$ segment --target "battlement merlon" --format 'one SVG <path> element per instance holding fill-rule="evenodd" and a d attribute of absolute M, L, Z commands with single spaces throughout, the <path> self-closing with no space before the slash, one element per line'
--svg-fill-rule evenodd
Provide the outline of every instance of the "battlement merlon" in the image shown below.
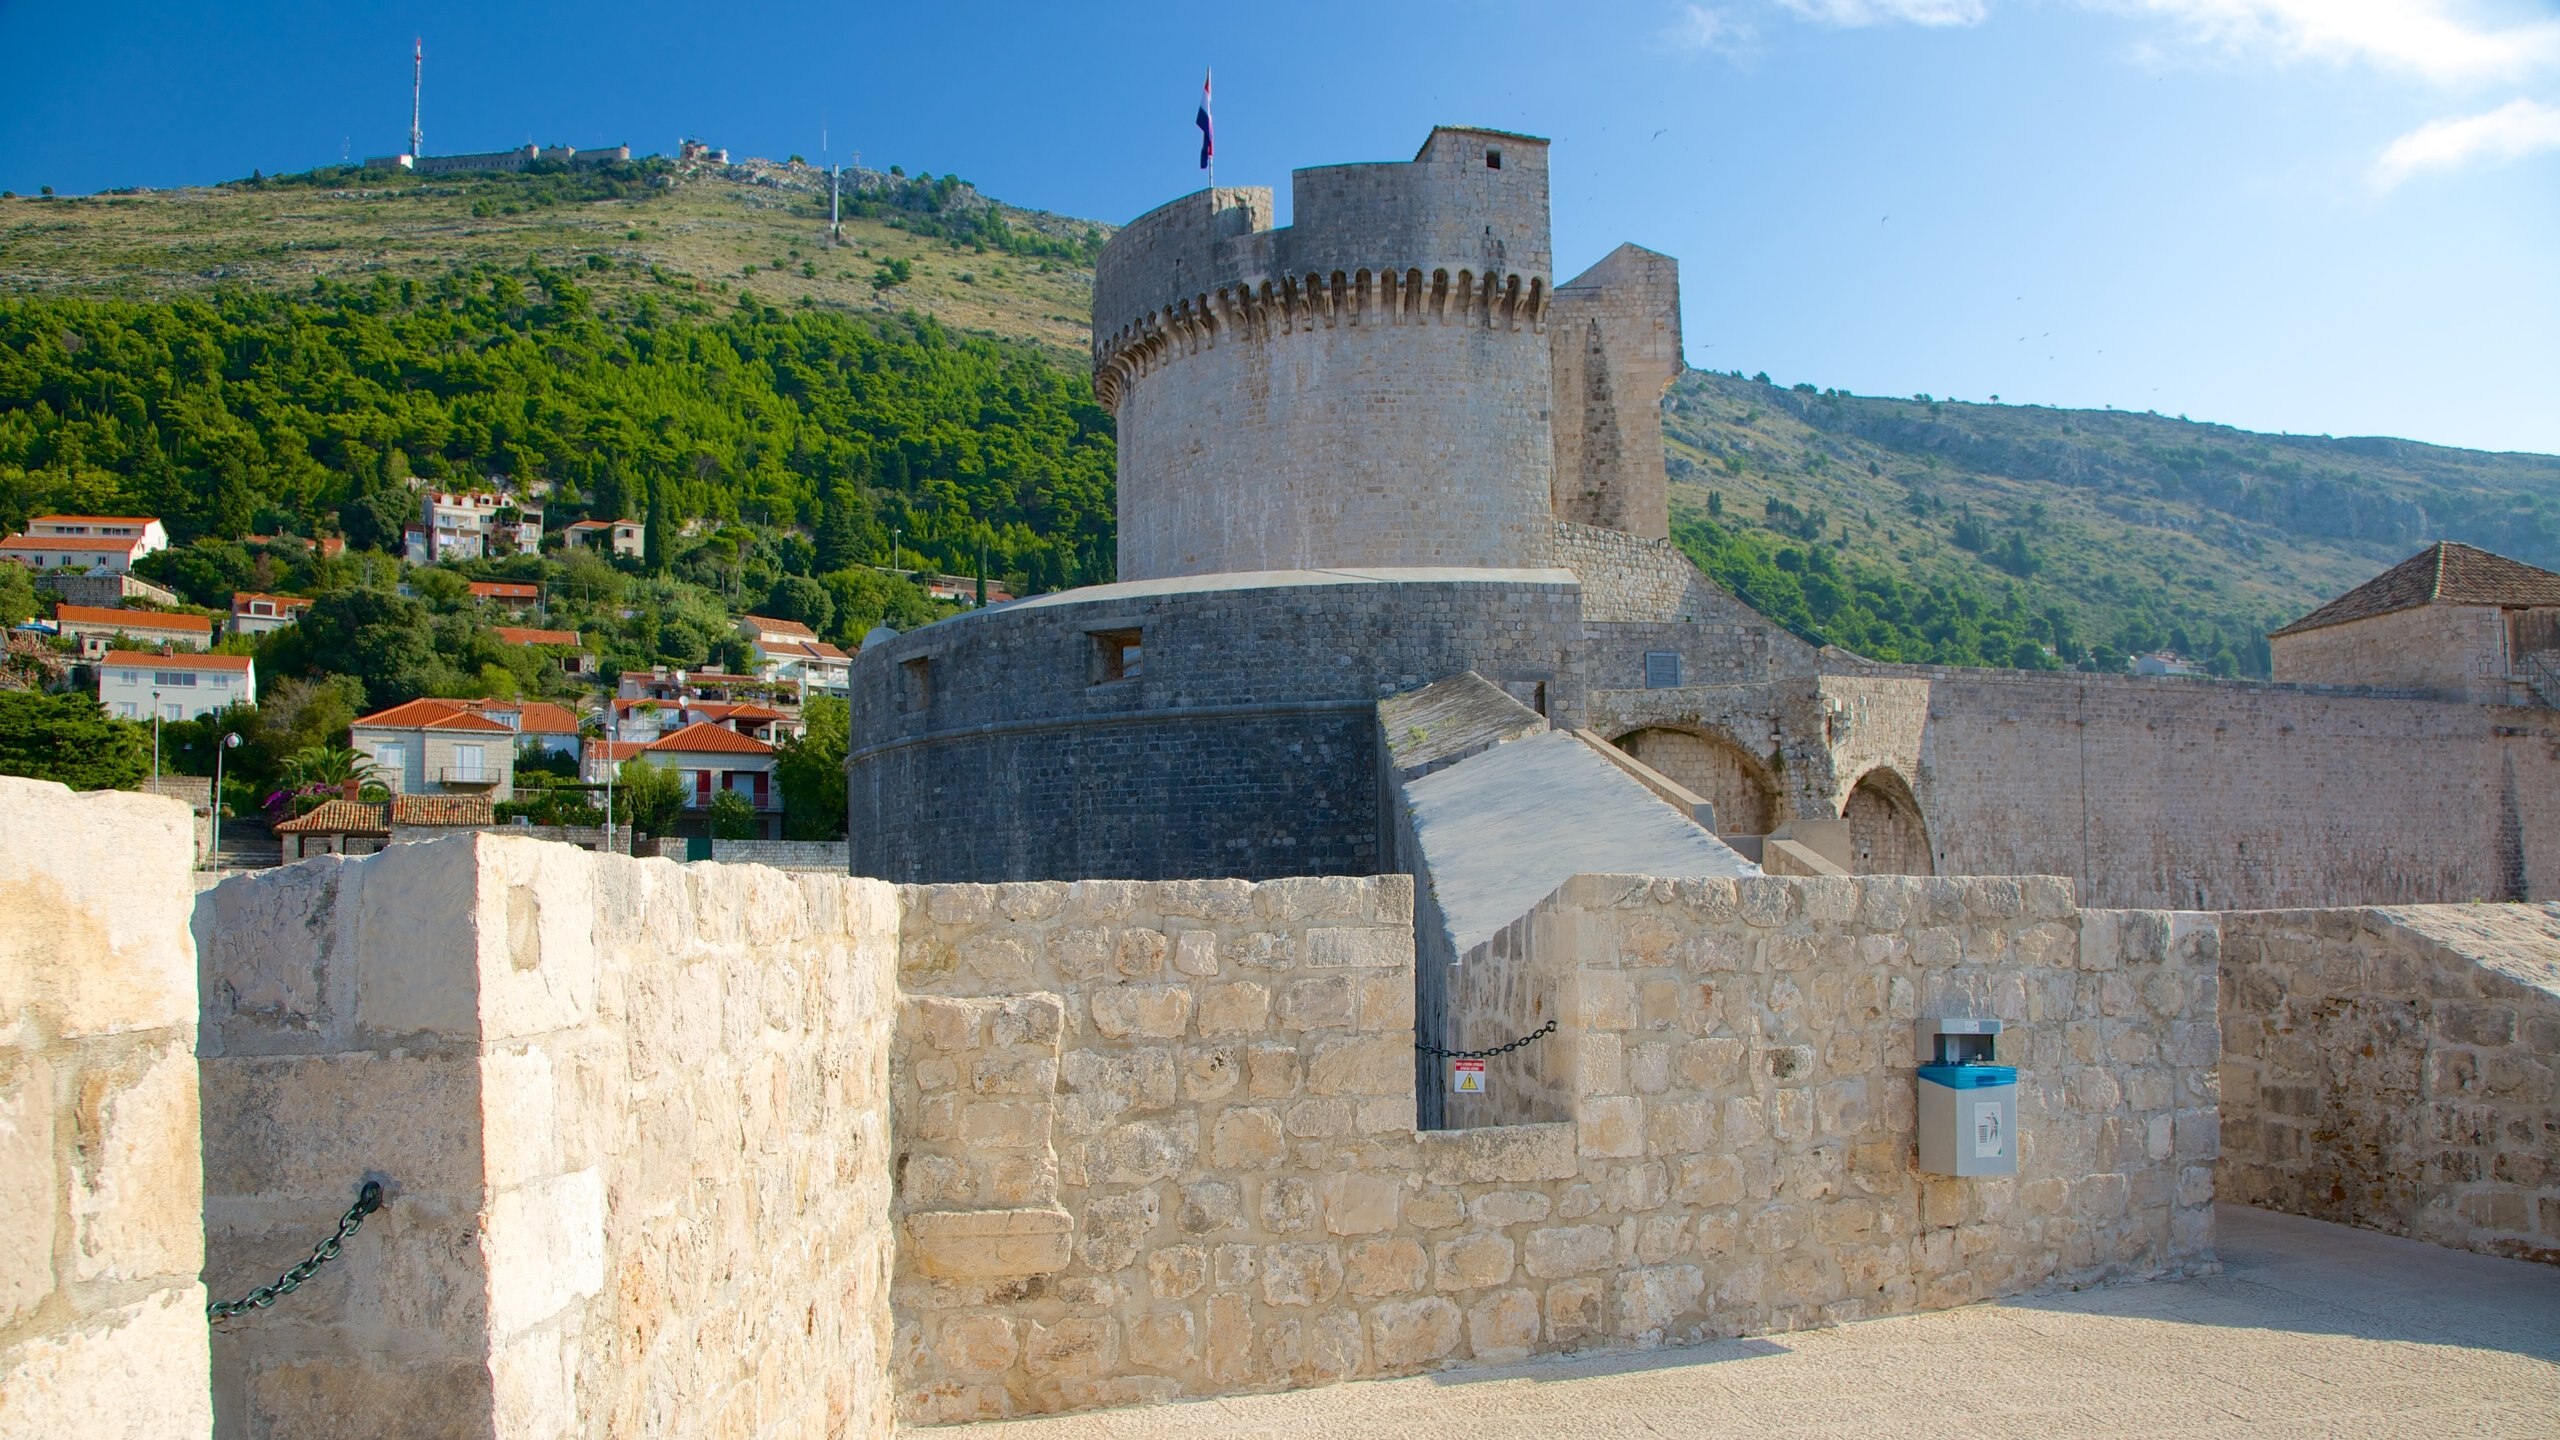
<path fill-rule="evenodd" d="M 1272 192 L 1266 187 L 1224 187 L 1192 193 L 1150 211 L 1117 232 L 1098 257 L 1093 322 L 1096 362 L 1103 362 L 1114 337 L 1151 315 L 1227 286 L 1257 286 L 1274 278 L 1391 268 L 1527 276 L 1548 284 L 1552 261 L 1548 181 L 1548 140 L 1499 130 L 1436 126 L 1412 161 L 1317 166 L 1292 172 L 1293 224 L 1274 229 Z"/>

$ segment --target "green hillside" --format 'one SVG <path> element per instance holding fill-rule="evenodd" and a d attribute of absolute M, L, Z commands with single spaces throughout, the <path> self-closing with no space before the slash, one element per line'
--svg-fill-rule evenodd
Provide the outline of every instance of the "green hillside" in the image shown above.
<path fill-rule="evenodd" d="M 801 163 L 685 167 L 654 161 L 574 173 L 417 177 L 337 170 L 182 191 L 0 200 L 0 525 L 45 508 L 144 508 L 169 515 L 182 538 L 379 531 L 363 503 L 409 477 L 536 476 L 559 484 L 555 515 L 617 510 L 663 517 L 669 567 L 728 571 L 730 592 L 871 563 L 988 571 L 1001 583 L 1042 590 L 1111 574 L 1110 428 L 1084 377 L 1092 257 L 1108 228 L 996 204 L 953 178 L 863 171 L 850 182 L 844 245 L 825 243 L 825 175 Z M 2152 415 L 1864 397 L 1693 372 L 1665 403 L 1677 536 L 1711 573 L 1799 633 L 1881 658 L 1973 664 L 2096 664 L 2166 646 L 2234 673 L 2264 673 L 2264 632 L 2440 536 L 2560 566 L 2560 460 L 2379 440 L 2268 436 Z"/>
<path fill-rule="evenodd" d="M 2540 565 L 2560 567 L 2560 458 L 2475 452 L 2397 440 L 2265 435 L 2149 414 L 1864 397 L 1696 371 L 1675 386 L 1665 408 L 1676 534 L 1711 573 L 1801 633 L 1883 659 L 2001 664 L 2065 664 L 2168 646 L 2233 673 L 2265 674 L 2264 634 L 2439 537 L 2463 540 Z"/>

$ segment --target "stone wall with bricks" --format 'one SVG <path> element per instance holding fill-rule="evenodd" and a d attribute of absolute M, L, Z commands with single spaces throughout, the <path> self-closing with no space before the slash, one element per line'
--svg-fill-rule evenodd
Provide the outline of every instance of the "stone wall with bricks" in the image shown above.
<path fill-rule="evenodd" d="M 1773 818 L 1839 816 L 1862 783 L 1887 775 L 1915 799 L 1935 873 L 2068 875 L 2091 904 L 2211 909 L 2543 899 L 2560 893 L 2560 712 L 2262 683 L 1864 664 L 1829 653 L 1824 674 L 1765 683 L 1634 690 L 1596 681 L 1585 702 L 1590 726 L 1720 803 L 1769 797 Z M 1683 768 L 1674 735 L 1709 740 L 1728 764 Z"/>
<path fill-rule="evenodd" d="M 2560 906 L 2545 904 L 2242 913 L 2224 916 L 2223 1198 L 2495 1254 L 2560 1263 Z"/>
<path fill-rule="evenodd" d="M 0 1436 L 203 1437 L 211 1426 L 202 1237 L 195 1035 L 196 977 L 187 921 L 194 848 L 189 808 L 179 800 L 117 793 L 77 794 L 53 784 L 0 776 Z"/>
<path fill-rule="evenodd" d="M 888 1046 L 895 1015 L 896 895 L 878 882 L 594 854 L 564 845 L 485 834 L 397 847 L 353 861 L 331 857 L 227 882 L 202 898 L 207 1275 L 225 1293 L 269 1279 L 310 1248 L 369 1176 L 385 1182 L 390 1200 L 317 1278 L 267 1312 L 224 1326 L 213 1352 L 221 1433 L 246 1437 L 654 1435 L 862 1436 L 888 1434 Z"/>
<path fill-rule="evenodd" d="M 1393 876 L 1355 880 L 933 887 L 907 891 L 900 966 L 907 997 L 893 1082 L 901 1156 L 897 1358 L 903 1418 L 939 1422 L 1320 1383 L 1601 1346 L 1655 1345 L 1959 1304 L 2048 1282 L 2181 1272 L 2209 1262 L 2216 1067 L 2214 927 L 2206 916 L 2078 911 L 2061 880 L 1572 880 L 1532 917 L 1514 962 L 1563 1024 L 1554 1037 L 1492 1063 L 1494 1086 L 1541 1084 L 1569 1112 L 1549 1123 L 1416 1133 L 1412 1126 L 1410 882 Z M 2022 1074 L 2018 1177 L 1955 1182 L 1914 1173 L 1911 1021 L 1934 1008 L 2004 1017 Z"/>

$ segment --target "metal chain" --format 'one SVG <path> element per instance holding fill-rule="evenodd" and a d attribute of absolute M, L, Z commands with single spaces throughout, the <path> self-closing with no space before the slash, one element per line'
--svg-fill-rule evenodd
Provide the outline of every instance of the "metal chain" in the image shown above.
<path fill-rule="evenodd" d="M 1417 1041 L 1415 1047 L 1421 1053 L 1437 1057 L 1475 1059 L 1492 1058 L 1518 1049 L 1556 1030 L 1557 1022 L 1552 1018 L 1538 1029 L 1500 1046 L 1476 1050 L 1451 1050 L 1434 1047 Z"/>
<path fill-rule="evenodd" d="M 382 1187 L 378 1182 L 365 1181 L 357 1199 L 339 1220 L 334 1233 L 317 1244 L 309 1257 L 285 1272 L 275 1283 L 257 1288 L 238 1301 L 209 1303 L 206 1311 L 209 1321 L 220 1322 L 273 1304 L 280 1296 L 293 1292 L 317 1273 L 325 1263 L 340 1257 L 343 1243 L 357 1231 L 365 1217 L 382 1207 Z"/>

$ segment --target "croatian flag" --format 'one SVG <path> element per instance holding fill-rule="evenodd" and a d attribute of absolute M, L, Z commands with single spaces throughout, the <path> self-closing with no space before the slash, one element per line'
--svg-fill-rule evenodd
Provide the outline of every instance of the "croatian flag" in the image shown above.
<path fill-rule="evenodd" d="M 1211 167 L 1214 154 L 1213 128 L 1211 110 L 1211 74 L 1205 70 L 1202 95 L 1195 121 L 1202 134 L 1199 167 L 1205 170 Z"/>

